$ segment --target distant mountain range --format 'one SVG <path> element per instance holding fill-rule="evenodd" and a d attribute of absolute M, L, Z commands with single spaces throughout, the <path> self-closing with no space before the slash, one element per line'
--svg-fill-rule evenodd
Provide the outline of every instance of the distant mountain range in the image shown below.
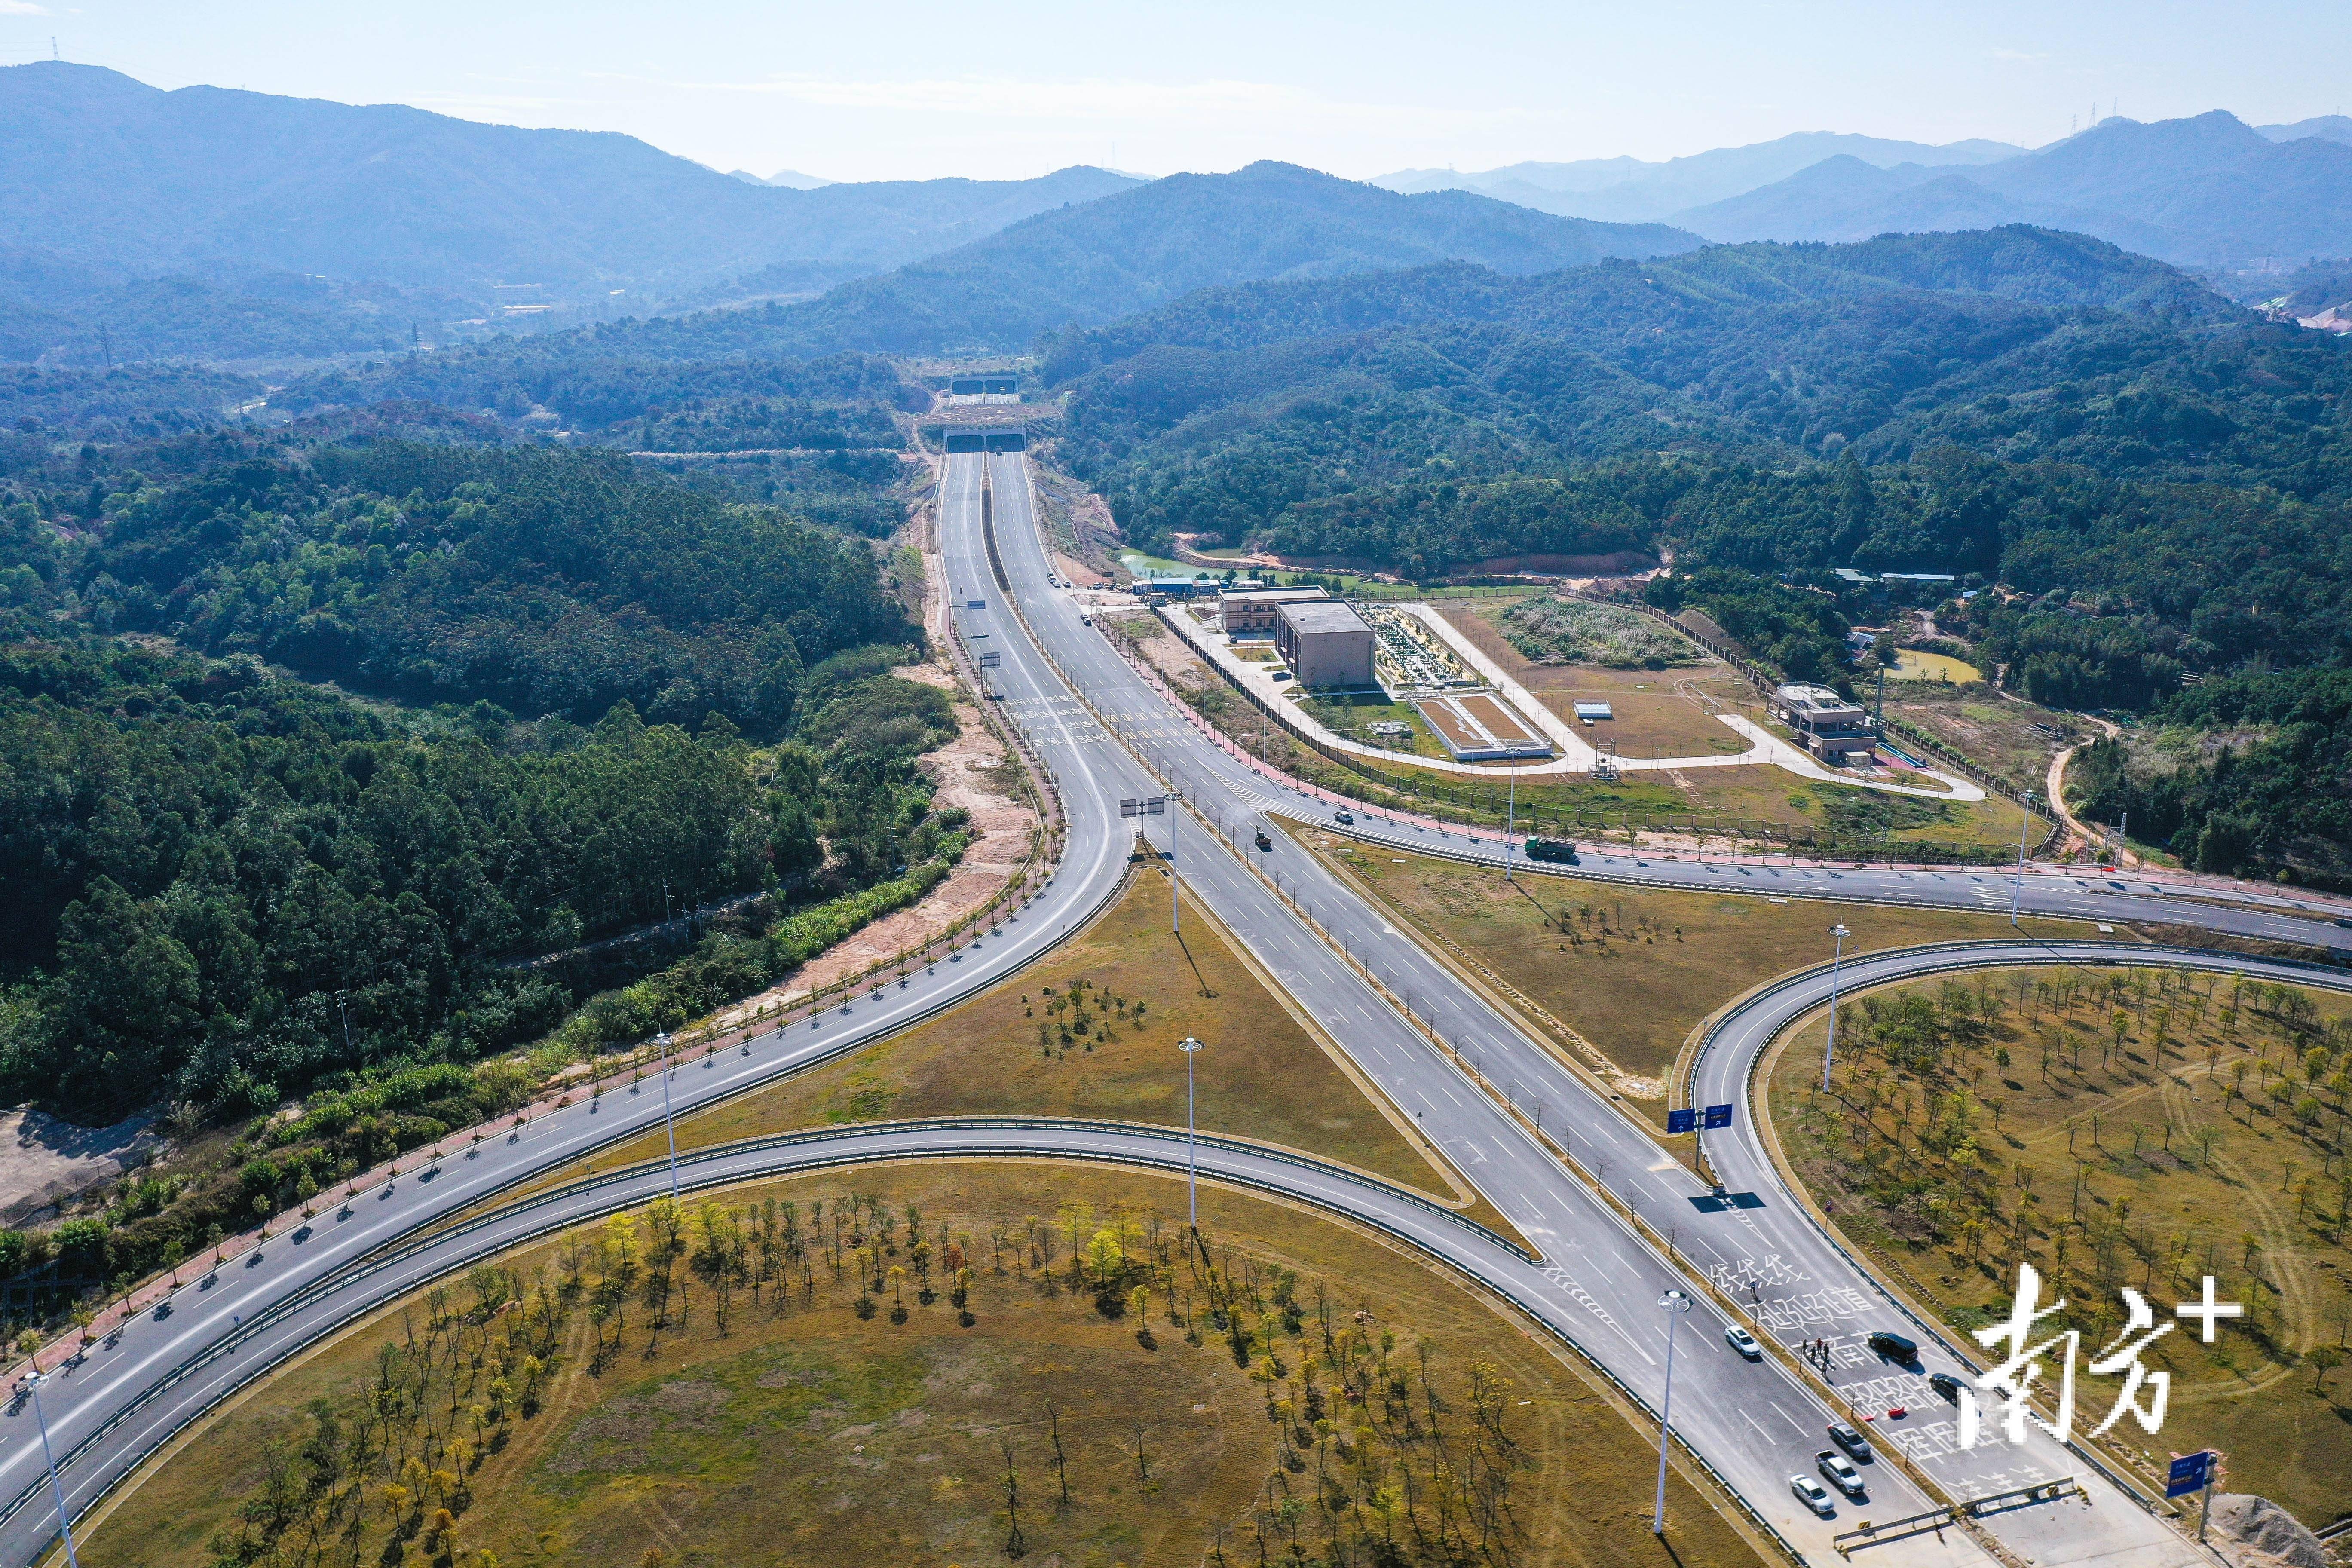
<path fill-rule="evenodd" d="M 99 68 L 49 61 L 0 69 L 0 359 L 80 364 L 170 356 L 292 360 L 726 306 L 731 317 L 636 334 L 648 341 L 796 353 L 1026 348 L 1042 334 L 1154 310 L 1198 289 L 1468 262 L 1508 276 L 1685 252 L 1711 241 L 1825 240 L 2020 225 L 2082 233 L 2177 264 L 2274 274 L 2315 258 L 2352 258 L 2352 118 L 2331 116 L 2256 128 L 2220 112 L 2148 125 L 2116 119 L 2036 152 L 1983 140 L 1939 145 L 1815 132 L 1654 163 L 1628 158 L 1517 164 L 1476 174 L 1414 169 L 1361 184 L 1279 163 L 1155 180 L 1086 166 L 1024 181 L 829 182 L 793 171 L 724 174 L 623 135 L 487 125 L 394 105 L 359 106 L 199 87 L 166 92 Z"/>
<path fill-rule="evenodd" d="M 1847 240 L 1890 231 L 1948 230 L 2021 222 L 2085 233 L 2175 263 L 2230 268 L 2264 258 L 2352 256 L 2352 144 L 2326 132 L 2277 140 L 2221 111 L 2195 117 L 2147 124 L 2116 119 L 2041 151 L 1962 171 L 1908 164 L 1876 170 L 1852 160 L 1831 160 L 1772 185 L 1683 214 L 1684 222 L 1716 239 Z"/>
<path fill-rule="evenodd" d="M 730 177 L 753 184 L 799 190 L 813 190 L 825 187 L 840 183 L 791 170 L 784 170 L 764 177 L 739 169 L 730 172 Z"/>
<path fill-rule="evenodd" d="M 1628 157 L 1562 163 L 1524 163 L 1475 174 L 1412 169 L 1379 177 L 1372 183 L 1407 194 L 1454 188 L 1471 190 L 1561 216 L 1632 222 L 1662 220 L 1685 210 L 1754 190 L 1832 157 L 1846 156 L 1880 168 L 1907 163 L 1932 165 L 1980 164 L 2015 156 L 2024 149 L 1991 141 L 1969 141 L 1942 146 L 1832 132 L 1801 132 L 1761 143 L 1718 149 L 1655 163 Z"/>
<path fill-rule="evenodd" d="M 1134 178 L 1081 167 L 1027 181 L 944 180 L 795 186 L 733 178 L 620 134 L 490 126 L 394 105 L 357 106 L 202 87 L 165 92 L 100 67 L 45 62 L 0 69 L 0 245 L 47 256 L 37 271 L 58 287 L 30 300 L 37 308 L 61 308 L 128 280 L 186 277 L 216 287 L 247 274 L 293 275 L 462 296 L 495 305 L 494 285 L 540 285 L 531 300 L 626 300 L 635 309 L 705 294 L 748 275 L 763 292 L 807 292 L 976 239 L 1024 216 L 1133 186 Z"/>
<path fill-rule="evenodd" d="M 1553 216 L 1461 190 L 1408 195 L 1288 164 L 1265 161 L 1228 174 L 1176 174 L 1108 197 L 1037 215 L 990 237 L 878 276 L 844 284 L 818 300 L 759 313 L 763 347 L 812 354 L 846 349 L 902 353 L 1026 348 L 1040 333 L 1148 310 L 1199 289 L 1258 280 L 1333 277 L 1459 260 L 1518 276 L 1601 260 L 1679 254 L 1705 244 L 1698 236 L 1661 225 L 1621 225 Z"/>
<path fill-rule="evenodd" d="M 1716 240 L 1851 241 L 1889 232 L 1953 231 L 2021 223 L 2081 232 L 2178 264 L 2230 269 L 2268 258 L 2352 256 L 2352 118 L 2331 116 L 2256 128 L 2221 111 L 2150 124 L 2116 118 L 2033 152 L 1984 141 L 1937 146 L 1813 132 L 1652 164 L 1631 159 L 1519 164 L 1474 174 L 1407 170 L 1377 182 L 1393 189 L 1470 188 L 1542 211 L 1601 219 L 1665 220 Z"/>

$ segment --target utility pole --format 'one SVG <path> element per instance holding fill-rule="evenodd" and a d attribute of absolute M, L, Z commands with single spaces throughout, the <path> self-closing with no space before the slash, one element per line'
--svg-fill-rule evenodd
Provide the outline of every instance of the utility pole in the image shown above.
<path fill-rule="evenodd" d="M 1664 1530 L 1665 1486 L 1671 1432 L 1671 1399 L 1676 1331 L 1680 1317 L 1687 1313 L 1694 1304 L 1691 1298 L 1679 1289 L 1670 1289 L 1659 1298 L 1658 1304 L 1668 1315 L 1668 1343 L 1653 1531 L 1654 1535 L 1663 1537 Z"/>
<path fill-rule="evenodd" d="M 1187 1055 L 1188 1100 L 1188 1183 L 1190 1205 L 1190 1226 L 1197 1235 L 1197 1153 L 1194 1112 L 1195 1058 L 1204 1043 L 1189 1035 L 1179 1043 L 1179 1048 Z"/>
<path fill-rule="evenodd" d="M 1831 929 L 1835 942 L 1833 955 L 1832 987 L 1830 1003 L 1828 1037 L 1825 1045 L 1822 1087 L 1824 1093 L 1830 1089 L 1834 1047 L 1834 1037 L 1842 963 L 1843 942 L 1853 933 L 1842 923 Z"/>
<path fill-rule="evenodd" d="M 59 1527 L 70 1568 L 79 1568 L 76 1548 L 70 1527 L 71 1523 L 55 1460 L 39 1394 L 39 1386 L 47 1375 L 36 1369 L 24 1381 L 31 1394 L 43 1447 L 44 1458 L 48 1470 Z"/>
<path fill-rule="evenodd" d="M 2032 816 L 2031 806 L 2033 792 L 2029 789 L 2021 794 L 2021 816 L 2018 862 L 2012 890 L 2012 902 L 2011 922 L 2013 928 L 2018 924 L 2021 897 L 2022 879 L 2027 852 L 2027 839 Z"/>

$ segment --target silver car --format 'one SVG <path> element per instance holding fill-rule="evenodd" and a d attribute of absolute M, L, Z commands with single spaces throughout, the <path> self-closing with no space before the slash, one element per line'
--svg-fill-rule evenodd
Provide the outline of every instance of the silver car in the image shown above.
<path fill-rule="evenodd" d="M 1864 1494 L 1864 1487 L 1862 1478 L 1853 1465 L 1844 1455 L 1834 1450 L 1822 1450 L 1816 1454 L 1817 1468 L 1835 1486 L 1849 1497 L 1859 1498 Z"/>
<path fill-rule="evenodd" d="M 1816 1514 L 1823 1518 L 1832 1517 L 1835 1504 L 1827 1490 L 1809 1476 L 1796 1475 L 1790 1478 L 1790 1483 L 1792 1493 Z"/>

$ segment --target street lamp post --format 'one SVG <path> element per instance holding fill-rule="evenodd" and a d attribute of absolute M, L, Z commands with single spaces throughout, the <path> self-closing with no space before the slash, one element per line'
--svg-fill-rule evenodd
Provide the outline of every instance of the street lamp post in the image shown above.
<path fill-rule="evenodd" d="M 1853 933 L 1842 923 L 1831 929 L 1835 942 L 1833 955 L 1832 985 L 1828 1021 L 1828 1037 L 1825 1045 L 1822 1088 L 1826 1093 L 1831 1086 L 1831 1074 L 1833 1062 L 1834 1037 L 1841 973 L 1843 942 Z"/>
<path fill-rule="evenodd" d="M 1671 1404 L 1676 1331 L 1680 1317 L 1690 1310 L 1694 1303 L 1688 1295 L 1678 1289 L 1670 1289 L 1661 1296 L 1657 1304 L 1666 1312 L 1668 1321 L 1668 1354 L 1666 1362 L 1664 1393 L 1662 1404 L 1662 1423 L 1653 1530 L 1654 1535 L 1663 1536 L 1664 1528 L 1665 1487 L 1671 1432 Z"/>
<path fill-rule="evenodd" d="M 1509 775 L 1509 797 L 1507 808 L 1507 825 L 1504 841 L 1505 856 L 1505 880 L 1512 881 L 1512 836 L 1516 830 L 1516 784 L 1518 768 L 1518 759 L 1514 755 Z"/>
<path fill-rule="evenodd" d="M 656 1042 L 662 1050 L 662 1077 L 665 1108 L 665 1120 L 668 1146 L 668 1168 L 670 1190 L 674 1206 L 678 1202 L 679 1196 L 674 1121 L 671 1100 L 669 1054 L 671 1037 L 667 1031 L 657 1032 Z"/>
<path fill-rule="evenodd" d="M 2027 840 L 2032 818 L 2031 803 L 2034 794 L 2030 789 L 2021 794 L 2021 815 L 2019 853 L 2015 880 L 2013 884 L 2011 922 L 2013 927 L 2018 924 L 2021 897 L 2022 879 L 2027 852 Z"/>
<path fill-rule="evenodd" d="M 79 1568 L 75 1542 L 71 1532 L 69 1517 L 47 1427 L 39 1394 L 39 1386 L 46 1375 L 37 1370 L 27 1375 L 24 1382 L 30 1393 L 41 1437 L 45 1461 L 48 1470 L 58 1523 L 70 1568 Z"/>
<path fill-rule="evenodd" d="M 1197 1233 L 1197 1163 L 1194 1111 L 1195 1057 L 1204 1045 L 1198 1038 L 1188 1036 L 1179 1043 L 1179 1047 L 1187 1056 L 1188 1176 L 1191 1227 Z"/>

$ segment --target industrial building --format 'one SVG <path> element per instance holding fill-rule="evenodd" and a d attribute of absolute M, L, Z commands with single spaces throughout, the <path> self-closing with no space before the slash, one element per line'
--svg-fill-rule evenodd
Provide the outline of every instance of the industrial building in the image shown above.
<path fill-rule="evenodd" d="M 1269 637 L 1274 635 L 1277 612 L 1285 605 L 1329 600 L 1328 593 L 1320 587 L 1297 588 L 1235 587 L 1220 592 L 1219 605 L 1222 626 L 1227 637 Z"/>
<path fill-rule="evenodd" d="M 1373 659 L 1374 632 L 1349 605 L 1326 599 L 1284 602 L 1276 610 L 1275 640 L 1277 650 L 1286 658 L 1299 684 L 1309 688 L 1369 689 L 1374 686 Z"/>
<path fill-rule="evenodd" d="M 1841 763 L 1857 756 L 1868 758 L 1878 739 L 1865 708 L 1822 686 L 1789 683 L 1777 688 L 1769 705 L 1771 716 L 1788 724 L 1808 752 L 1827 763 Z"/>

